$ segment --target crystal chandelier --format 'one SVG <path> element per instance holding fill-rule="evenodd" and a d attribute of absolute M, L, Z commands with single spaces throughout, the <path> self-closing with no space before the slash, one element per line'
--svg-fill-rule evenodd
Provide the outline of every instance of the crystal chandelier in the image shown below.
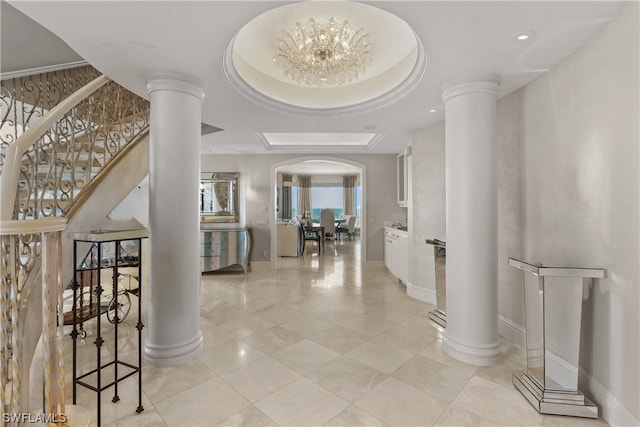
<path fill-rule="evenodd" d="M 291 31 L 283 31 L 282 36 L 277 40 L 275 54 L 273 58 L 276 65 L 284 69 L 284 75 L 299 83 L 303 83 L 312 86 L 338 86 L 352 81 L 365 71 L 366 66 L 370 64 L 372 55 L 369 36 L 362 27 L 357 31 L 352 29 L 347 21 L 340 23 L 333 18 L 329 18 L 327 23 L 321 23 L 312 18 L 304 24 L 297 23 Z"/>

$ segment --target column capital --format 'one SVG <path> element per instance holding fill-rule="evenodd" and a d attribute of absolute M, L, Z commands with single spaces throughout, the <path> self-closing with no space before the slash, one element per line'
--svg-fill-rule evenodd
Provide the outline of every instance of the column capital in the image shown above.
<path fill-rule="evenodd" d="M 165 73 L 167 74 L 153 74 L 148 76 L 146 82 L 147 90 L 149 95 L 156 91 L 170 91 L 179 92 L 193 96 L 203 101 L 205 95 L 202 83 L 198 80 L 187 75 L 173 74 Z"/>
<path fill-rule="evenodd" d="M 442 98 L 445 103 L 454 97 L 466 94 L 480 92 L 493 94 L 497 96 L 500 89 L 500 81 L 499 77 L 493 74 L 469 74 L 467 75 L 459 76 L 445 81 L 442 86 Z"/>

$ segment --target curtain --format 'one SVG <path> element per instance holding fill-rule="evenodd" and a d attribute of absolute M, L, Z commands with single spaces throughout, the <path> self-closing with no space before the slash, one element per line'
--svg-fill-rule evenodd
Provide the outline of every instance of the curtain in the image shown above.
<path fill-rule="evenodd" d="M 355 215 L 355 187 L 357 176 L 343 176 L 344 212 L 345 215 Z"/>
<path fill-rule="evenodd" d="M 299 203 L 299 207 L 298 212 L 303 215 L 312 210 L 311 203 L 311 176 L 298 176 L 299 185 L 300 185 Z"/>
<path fill-rule="evenodd" d="M 282 177 L 283 184 L 282 199 L 282 213 L 281 215 L 282 219 L 291 219 L 291 187 L 290 187 L 292 179 L 292 175 L 287 174 L 283 174 Z M 289 185 L 285 185 L 285 181 L 289 183 Z"/>

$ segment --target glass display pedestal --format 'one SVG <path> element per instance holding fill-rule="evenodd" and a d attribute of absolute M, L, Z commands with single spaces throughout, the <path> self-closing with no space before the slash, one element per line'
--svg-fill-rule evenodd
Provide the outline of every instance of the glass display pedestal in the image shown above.
<path fill-rule="evenodd" d="M 598 418 L 598 407 L 587 398 L 578 389 L 580 336 L 584 279 L 593 278 L 603 278 L 605 271 L 601 269 L 544 267 L 509 258 L 510 265 L 523 271 L 525 308 L 527 371 L 512 374 L 513 384 L 540 413 L 594 418 Z"/>
<path fill-rule="evenodd" d="M 446 327 L 446 246 L 446 242 L 435 239 L 427 239 L 426 244 L 433 245 L 434 255 L 435 281 L 436 285 L 436 308 L 428 313 L 429 318 L 444 328 Z"/>

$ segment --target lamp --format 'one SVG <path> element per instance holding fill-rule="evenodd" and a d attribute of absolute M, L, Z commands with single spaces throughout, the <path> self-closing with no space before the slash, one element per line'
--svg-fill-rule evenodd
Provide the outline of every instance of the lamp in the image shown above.
<path fill-rule="evenodd" d="M 281 37 L 277 39 L 275 53 L 273 59 L 276 65 L 284 69 L 284 75 L 299 83 L 303 83 L 312 86 L 338 86 L 352 81 L 365 71 L 366 66 L 370 64 L 372 57 L 371 43 L 368 35 L 363 28 L 354 31 L 346 20 L 341 23 L 330 17 L 326 23 L 320 23 L 311 17 L 306 23 L 302 24 L 298 22 L 292 30 L 283 32 Z"/>

